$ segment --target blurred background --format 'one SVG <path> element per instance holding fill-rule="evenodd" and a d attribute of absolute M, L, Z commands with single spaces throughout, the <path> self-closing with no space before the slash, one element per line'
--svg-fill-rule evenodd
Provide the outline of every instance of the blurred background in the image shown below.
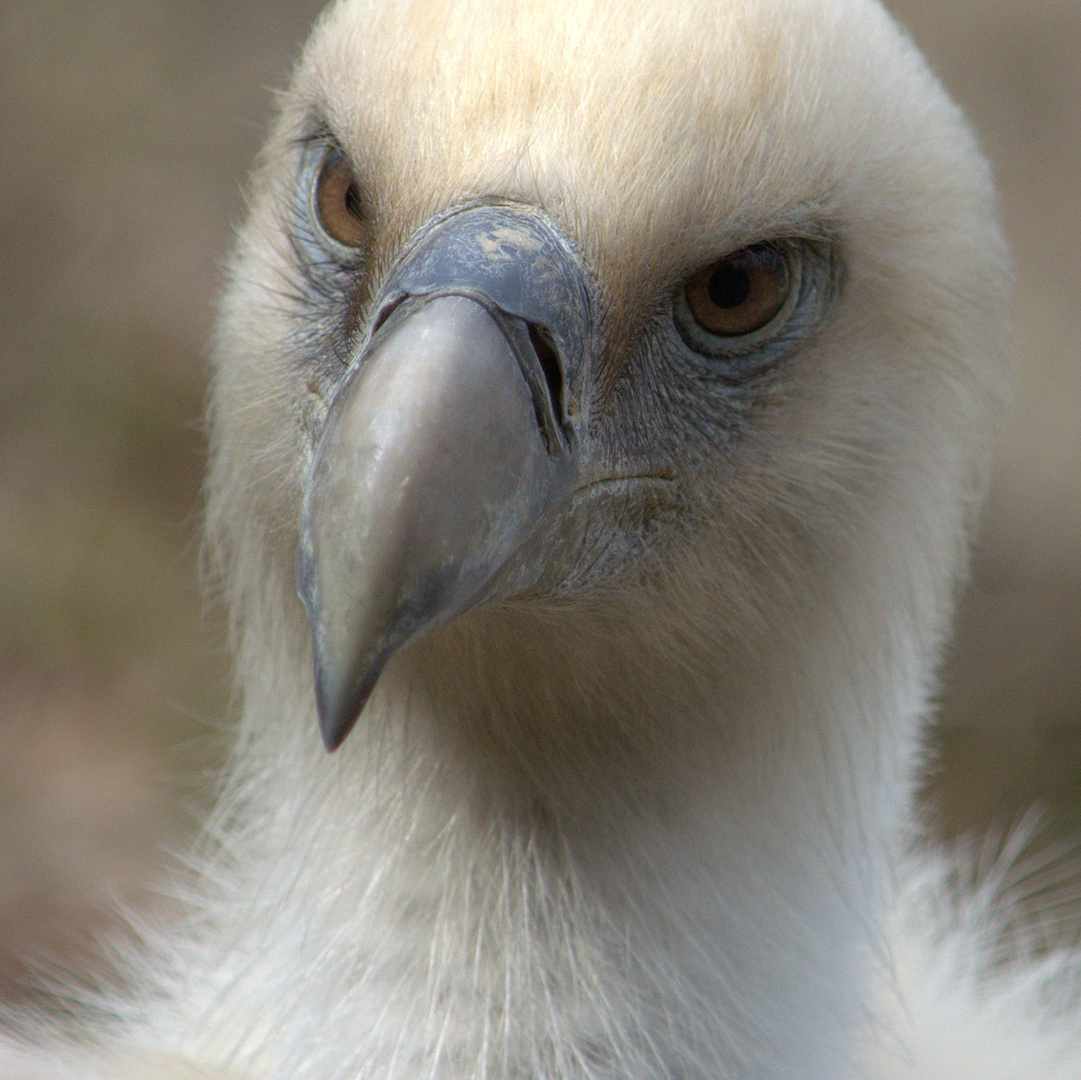
<path fill-rule="evenodd" d="M 203 607 L 197 579 L 205 357 L 223 259 L 243 210 L 242 182 L 318 1 L 8 0 L 0 11 L 0 595 L 0 998 L 26 992 L 27 974 L 16 957 L 28 951 L 91 960 L 110 899 L 159 904 L 152 884 L 161 849 L 189 830 L 229 730 L 228 667 L 220 615 Z M 945 679 L 924 805 L 943 836 L 1007 826 L 1033 801 L 1044 807 L 1045 839 L 1081 835 L 1081 5 L 1074 0 L 894 0 L 890 5 L 973 120 L 1000 180 L 1004 224 L 1017 262 L 1019 326 L 1014 410 L 1004 428 L 990 508 Z"/>

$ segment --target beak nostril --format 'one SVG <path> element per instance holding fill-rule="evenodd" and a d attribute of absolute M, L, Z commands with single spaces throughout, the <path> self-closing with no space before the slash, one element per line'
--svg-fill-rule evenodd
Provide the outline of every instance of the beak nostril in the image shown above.
<path fill-rule="evenodd" d="M 564 422 L 567 416 L 564 407 L 564 384 L 563 369 L 557 348 L 550 332 L 542 325 L 530 322 L 528 328 L 530 342 L 535 352 L 545 379 L 553 413 L 560 425 Z"/>
<path fill-rule="evenodd" d="M 371 325 L 370 336 L 374 336 L 387 320 L 406 298 L 404 294 L 398 296 L 390 302 L 383 305 L 378 311 Z"/>

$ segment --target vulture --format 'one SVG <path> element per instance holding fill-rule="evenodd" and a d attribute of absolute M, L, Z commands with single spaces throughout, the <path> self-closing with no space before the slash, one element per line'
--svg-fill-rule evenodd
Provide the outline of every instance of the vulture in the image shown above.
<path fill-rule="evenodd" d="M 910 41 L 873 0 L 339 0 L 317 21 L 255 170 L 216 330 L 209 412 L 207 555 L 231 618 L 240 718 L 234 751 L 183 886 L 180 924 L 143 927 L 118 988 L 68 992 L 67 1020 L 21 1020 L 0 1072 L 4 1077 L 261 1080 L 1062 1080 L 1081 1077 L 1077 959 L 1066 951 L 1003 957 L 995 898 L 955 895 L 950 861 L 921 851 L 912 793 L 924 762 L 921 738 L 984 484 L 1009 332 L 1009 272 L 989 170 L 966 124 Z"/>

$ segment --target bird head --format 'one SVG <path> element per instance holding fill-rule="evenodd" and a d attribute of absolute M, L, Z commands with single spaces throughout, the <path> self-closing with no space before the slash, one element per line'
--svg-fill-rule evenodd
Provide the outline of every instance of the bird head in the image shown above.
<path fill-rule="evenodd" d="M 819 642 L 846 642 L 852 673 L 886 655 L 916 686 L 935 659 L 980 489 L 1005 322 L 1003 257 L 987 170 L 963 121 L 907 40 L 869 0 L 666 0 L 662 2 L 472 0 L 339 1 L 316 24 L 252 181 L 250 215 L 240 234 L 218 332 L 211 418 L 210 531 L 244 651 L 272 645 L 291 665 L 304 664 L 326 746 L 336 748 L 384 684 L 506 713 L 526 707 L 555 725 L 573 699 L 579 715 L 642 711 L 662 689 L 687 713 L 720 711 L 765 684 L 825 678 L 807 671 Z"/>

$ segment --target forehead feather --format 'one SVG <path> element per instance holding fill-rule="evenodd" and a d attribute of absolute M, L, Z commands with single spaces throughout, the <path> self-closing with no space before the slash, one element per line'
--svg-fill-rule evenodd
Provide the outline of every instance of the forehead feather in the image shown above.
<path fill-rule="evenodd" d="M 326 12 L 307 47 L 294 88 L 294 104 L 323 117 L 372 182 L 374 201 L 405 235 L 436 210 L 476 196 L 520 197 L 543 205 L 570 230 L 612 286 L 636 270 L 635 289 L 677 278 L 726 247 L 816 224 L 871 230 L 888 219 L 893 231 L 928 232 L 948 227 L 958 205 L 971 205 L 973 190 L 991 191 L 966 129 L 908 41 L 872 0 L 546 0 L 340 0 Z M 644 279 L 641 252 L 650 255 Z"/>

